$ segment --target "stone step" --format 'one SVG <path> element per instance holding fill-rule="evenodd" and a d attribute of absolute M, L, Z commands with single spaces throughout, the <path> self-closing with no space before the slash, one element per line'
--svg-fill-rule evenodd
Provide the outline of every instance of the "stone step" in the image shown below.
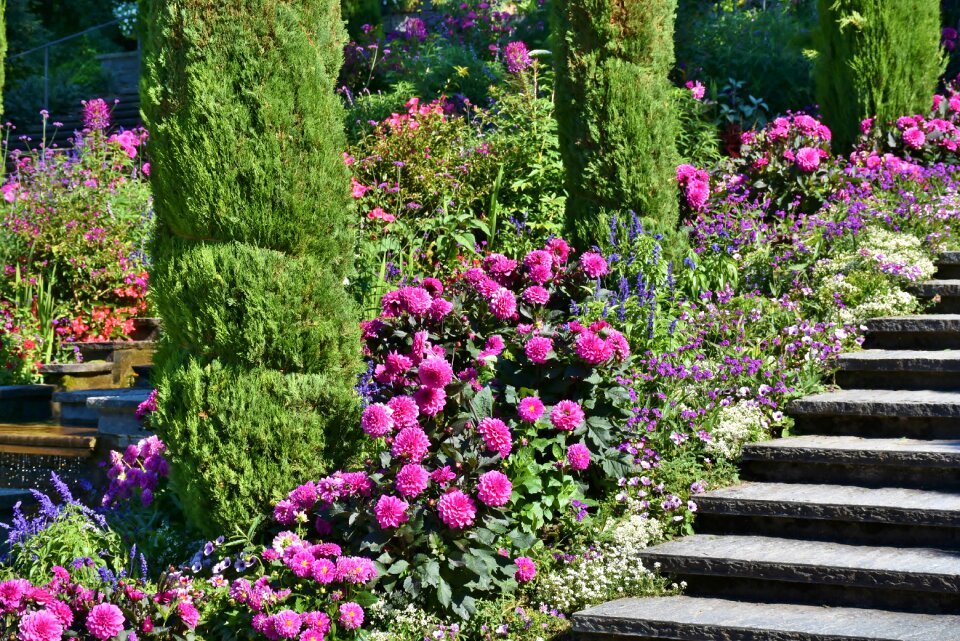
<path fill-rule="evenodd" d="M 932 548 L 867 546 L 830 542 L 758 536 L 697 534 L 651 547 L 641 553 L 645 567 L 657 567 L 663 573 L 688 582 L 688 593 L 697 596 L 723 596 L 758 601 L 774 598 L 788 602 L 844 607 L 889 608 L 917 612 L 945 613 L 956 612 L 960 605 L 960 555 L 957 551 Z"/>
<path fill-rule="evenodd" d="M 65 426 L 75 426 L 98 427 L 102 409 L 108 399 L 144 398 L 144 390 L 140 388 L 121 388 L 115 389 L 81 390 L 66 392 L 58 392 L 53 395 L 53 401 L 59 404 L 61 424 Z"/>
<path fill-rule="evenodd" d="M 836 383 L 842 387 L 852 387 L 864 389 L 919 390 L 960 390 L 960 350 L 896 350 L 872 349 L 863 351 L 841 354 L 837 360 Z"/>
<path fill-rule="evenodd" d="M 874 436 L 881 437 L 960 438 L 960 391 L 846 389 L 806 396 L 789 403 L 788 412 L 795 420 L 794 432 L 800 434 L 822 434 Z"/>
<path fill-rule="evenodd" d="M 940 490 L 960 489 L 960 440 L 926 440 L 807 435 L 749 444 L 744 447 L 742 462 L 742 477 L 746 480 L 763 481 L 767 482 L 849 484 L 871 487 L 898 487 Z"/>
<path fill-rule="evenodd" d="M 929 300 L 939 297 L 938 301 L 933 305 L 931 311 L 938 313 L 953 314 L 960 313 L 960 279 L 946 278 L 948 279 L 935 279 L 912 285 L 909 290 L 919 298 Z"/>
<path fill-rule="evenodd" d="M 898 545 L 905 541 L 928 547 L 960 549 L 960 494 L 907 488 L 869 488 L 841 485 L 773 483 L 747 483 L 710 492 L 695 498 L 699 507 L 696 524 L 696 532 L 716 534 L 752 534 L 879 545 Z"/>
<path fill-rule="evenodd" d="M 16 385 L 12 386 L 0 386 L 0 421 L 11 422 L 35 422 L 53 419 L 53 407 L 51 403 L 51 398 L 56 389 L 53 385 Z"/>
<path fill-rule="evenodd" d="M 111 386 L 113 382 L 113 364 L 106 361 L 86 361 L 84 362 L 43 364 L 39 369 L 45 383 L 53 385 L 60 391 L 66 391 L 92 389 L 100 389 Z"/>
<path fill-rule="evenodd" d="M 123 394 L 116 395 L 95 397 L 87 400 L 87 408 L 96 411 L 98 418 L 98 430 L 100 434 L 133 437 L 137 440 L 145 435 L 143 424 L 136 416 L 136 410 L 150 395 L 153 389 L 141 387 L 125 390 Z"/>
<path fill-rule="evenodd" d="M 46 424 L 21 425 L 15 424 L 0 424 L 0 446 L 43 448 L 48 448 L 60 450 L 69 449 L 92 451 L 96 444 L 96 430 L 81 427 L 75 428 L 57 426 Z"/>
<path fill-rule="evenodd" d="M 867 329 L 863 346 L 868 349 L 904 349 L 927 350 L 960 349 L 960 314 L 924 314 L 922 315 L 882 317 L 866 321 L 865 325 Z"/>
<path fill-rule="evenodd" d="M 960 616 L 919 614 L 855 608 L 829 608 L 781 603 L 750 603 L 721 599 L 676 596 L 644 599 L 621 599 L 590 608 L 572 615 L 573 638 L 585 640 L 612 640 L 620 639 L 636 641 L 660 639 L 674 641 L 960 641 Z"/>
<path fill-rule="evenodd" d="M 938 258 L 936 264 L 937 269 L 936 276 L 937 279 L 955 279 L 960 278 L 960 252 L 953 251 L 949 252 L 943 252 Z"/>

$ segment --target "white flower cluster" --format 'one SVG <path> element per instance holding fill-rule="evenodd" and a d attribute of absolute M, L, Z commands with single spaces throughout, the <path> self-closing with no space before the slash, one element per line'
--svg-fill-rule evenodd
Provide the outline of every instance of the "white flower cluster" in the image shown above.
<path fill-rule="evenodd" d="M 710 431 L 711 440 L 706 442 L 705 446 L 708 451 L 728 459 L 735 459 L 739 456 L 745 443 L 762 439 L 765 435 L 769 427 L 769 423 L 762 410 L 755 401 L 742 401 L 735 404 L 720 408 L 718 414 L 717 421 Z"/>
<path fill-rule="evenodd" d="M 903 290 L 897 288 L 893 288 L 881 295 L 873 297 L 857 305 L 839 310 L 840 321 L 845 324 L 855 324 L 871 318 L 886 316 L 909 315 L 917 309 L 918 301 L 915 296 Z M 836 289 L 842 294 L 842 286 Z"/>
<path fill-rule="evenodd" d="M 596 546 L 571 562 L 559 566 L 554 570 L 539 577 L 535 598 L 551 607 L 568 614 L 588 606 L 624 596 L 649 594 L 654 587 L 654 575 L 641 564 L 640 551 L 663 536 L 663 527 L 658 521 L 633 514 L 615 527 L 612 536 L 613 542 Z"/>
<path fill-rule="evenodd" d="M 410 603 L 403 605 L 388 603 L 381 599 L 369 607 L 367 611 L 371 616 L 377 629 L 371 632 L 370 641 L 419 641 L 430 636 L 431 631 L 437 630 L 441 623 L 437 618 L 425 612 L 415 605 Z"/>
<path fill-rule="evenodd" d="M 871 227 L 862 234 L 859 256 L 872 260 L 882 272 L 902 277 L 910 281 L 924 280 L 931 277 L 935 271 L 935 265 L 922 248 L 922 240 L 910 234 L 892 232 L 882 228 Z"/>

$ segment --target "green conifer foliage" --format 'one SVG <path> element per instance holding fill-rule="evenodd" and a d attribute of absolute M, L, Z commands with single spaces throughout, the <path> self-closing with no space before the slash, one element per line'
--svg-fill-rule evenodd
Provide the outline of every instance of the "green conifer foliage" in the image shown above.
<path fill-rule="evenodd" d="M 940 47 L 940 10 L 938 0 L 817 0 L 820 22 L 817 37 L 818 53 L 815 75 L 817 99 L 825 121 L 832 131 L 834 148 L 843 151 L 852 147 L 860 133 L 860 122 L 869 116 L 884 121 L 928 110 L 932 96 L 946 63 Z"/>
<path fill-rule="evenodd" d="M 3 112 L 3 103 L 2 96 L 5 83 L 5 66 L 3 63 L 7 55 L 8 45 L 6 31 L 6 0 L 0 0 L 0 116 Z"/>
<path fill-rule="evenodd" d="M 678 159 L 675 142 L 678 126 L 668 74 L 674 62 L 673 31 L 677 0 L 554 0 L 553 50 L 556 67 L 556 108 L 568 196 L 566 208 L 567 232 L 581 248 L 598 241 L 606 235 L 608 212 L 633 210 L 663 231 L 673 230 L 678 220 L 678 200 L 674 174 Z"/>
<path fill-rule="evenodd" d="M 340 154 L 345 147 L 340 102 L 333 92 L 345 38 L 338 0 L 146 0 L 147 47 L 141 93 L 145 120 L 150 132 L 151 173 L 157 221 L 151 277 L 153 302 L 164 322 L 165 341 L 156 359 L 159 396 L 154 428 L 170 447 L 173 482 L 192 521 L 210 532 L 232 531 L 235 524 L 248 523 L 299 482 L 318 477 L 342 458 L 357 435 L 355 379 L 360 358 L 357 314 L 343 286 L 352 264 L 354 232 L 348 173 Z"/>

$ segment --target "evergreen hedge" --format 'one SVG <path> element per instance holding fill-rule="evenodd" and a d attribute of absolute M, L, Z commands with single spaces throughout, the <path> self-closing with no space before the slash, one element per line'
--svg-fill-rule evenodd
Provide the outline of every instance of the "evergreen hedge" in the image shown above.
<path fill-rule="evenodd" d="M 678 208 L 675 168 L 679 161 L 675 141 L 679 127 L 668 75 L 674 63 L 673 32 L 677 0 L 554 0 L 553 48 L 556 67 L 556 110 L 567 186 L 566 230 L 580 248 L 594 243 L 606 236 L 608 212 L 632 210 L 663 231 L 672 230 L 677 224 Z"/>
<path fill-rule="evenodd" d="M 815 72 L 816 94 L 824 120 L 832 130 L 834 147 L 842 152 L 851 148 L 859 136 L 861 120 L 872 116 L 883 122 L 902 116 L 927 111 L 946 62 L 940 47 L 940 9 L 938 0 L 818 0 L 819 26 L 817 37 L 818 54 Z"/>
<path fill-rule="evenodd" d="M 348 173 L 340 155 L 345 147 L 340 101 L 333 92 L 345 38 L 337 0 L 145 0 L 147 39 L 141 94 L 145 121 L 150 131 L 151 174 L 158 225 L 153 243 L 152 298 L 164 322 L 165 342 L 157 356 L 159 399 L 153 426 L 170 447 L 173 483 L 193 523 L 210 532 L 232 531 L 235 524 L 248 523 L 298 483 L 321 475 L 342 458 L 357 435 L 355 376 L 360 367 L 357 314 L 343 285 L 352 265 L 354 234 Z"/>

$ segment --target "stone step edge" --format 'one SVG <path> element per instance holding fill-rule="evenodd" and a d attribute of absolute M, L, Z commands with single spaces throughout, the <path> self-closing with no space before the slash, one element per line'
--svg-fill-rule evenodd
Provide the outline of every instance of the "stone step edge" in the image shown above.
<path fill-rule="evenodd" d="M 960 510 L 941 510 L 889 505 L 871 505 L 867 503 L 808 501 L 724 495 L 724 491 L 736 489 L 728 488 L 695 497 L 699 513 L 707 515 L 764 518 L 790 518 L 807 520 L 886 524 L 891 525 L 960 527 Z M 904 492 L 909 494 L 934 496 L 939 493 L 903 487 Z M 878 491 L 873 488 L 857 488 L 867 495 Z M 776 485 L 771 483 L 755 482 L 749 484 L 759 487 Z M 811 491 L 820 492 L 825 486 L 812 486 Z M 791 484 L 803 490 L 809 489 L 804 484 Z"/>
<path fill-rule="evenodd" d="M 575 613 L 572 618 L 572 630 L 575 635 L 588 635 L 592 638 L 614 639 L 640 638 L 679 641 L 727 640 L 736 641 L 960 641 L 960 616 L 916 614 L 857 608 L 826 607 L 777 603 L 757 603 L 685 596 L 619 599 Z"/>

